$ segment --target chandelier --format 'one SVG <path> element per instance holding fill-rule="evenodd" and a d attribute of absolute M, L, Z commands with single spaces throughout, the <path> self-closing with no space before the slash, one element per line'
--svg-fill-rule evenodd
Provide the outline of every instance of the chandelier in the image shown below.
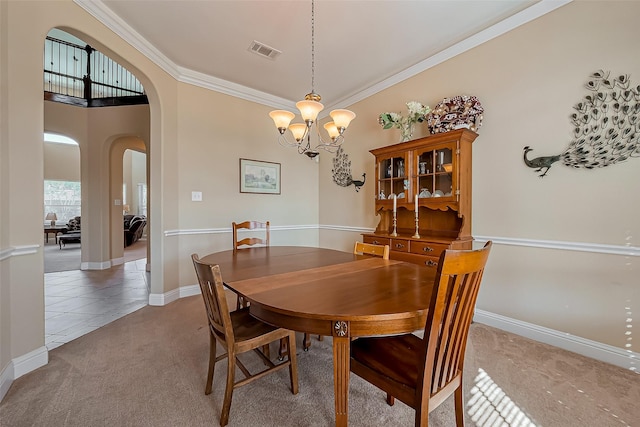
<path fill-rule="evenodd" d="M 299 154 L 304 154 L 312 159 L 320 153 L 316 150 L 320 148 L 333 153 L 337 151 L 338 147 L 344 142 L 344 133 L 350 123 L 356 116 L 352 111 L 344 109 L 331 110 L 330 115 L 333 121 L 326 123 L 324 127 L 330 139 L 323 139 L 316 123 L 317 135 L 319 142 L 313 149 L 311 142 L 311 130 L 320 112 L 324 107 L 320 102 L 321 96 L 314 91 L 315 56 L 314 33 L 314 0 L 312 0 L 311 5 L 311 92 L 306 95 L 304 100 L 295 103 L 304 122 L 290 124 L 296 114 L 285 110 L 274 110 L 269 113 L 280 135 L 278 140 L 281 146 L 297 147 Z M 288 139 L 285 131 L 290 130 L 295 142 Z"/>

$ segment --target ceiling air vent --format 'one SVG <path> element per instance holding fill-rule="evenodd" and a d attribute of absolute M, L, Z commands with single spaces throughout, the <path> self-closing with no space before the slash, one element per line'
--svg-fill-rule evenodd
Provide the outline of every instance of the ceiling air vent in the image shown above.
<path fill-rule="evenodd" d="M 282 52 L 276 49 L 254 40 L 249 47 L 249 51 L 261 56 L 274 60 L 277 56 L 281 54 Z"/>

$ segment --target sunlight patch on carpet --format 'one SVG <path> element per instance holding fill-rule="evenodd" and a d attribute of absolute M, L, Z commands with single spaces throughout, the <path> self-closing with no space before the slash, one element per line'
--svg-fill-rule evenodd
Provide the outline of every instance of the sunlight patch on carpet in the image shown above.
<path fill-rule="evenodd" d="M 467 403 L 468 409 L 468 413 L 478 427 L 512 426 L 515 427 L 535 427 L 535 425 L 526 415 L 506 394 L 491 378 L 484 370 L 478 368 L 478 374 L 474 380 L 475 385 L 471 390 L 471 397 Z"/>

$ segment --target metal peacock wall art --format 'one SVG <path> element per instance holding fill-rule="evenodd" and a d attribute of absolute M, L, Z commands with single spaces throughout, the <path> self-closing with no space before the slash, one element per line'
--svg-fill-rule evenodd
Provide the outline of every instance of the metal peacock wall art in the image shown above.
<path fill-rule="evenodd" d="M 336 184 L 343 187 L 347 187 L 353 184 L 357 193 L 364 184 L 366 179 L 366 173 L 362 173 L 363 180 L 353 180 L 351 173 L 351 162 L 348 157 L 340 145 L 333 160 L 333 170 L 332 168 L 333 179 Z"/>
<path fill-rule="evenodd" d="M 614 78 L 609 78 L 610 72 L 599 70 L 591 75 L 585 86 L 590 92 L 572 108 L 576 111 L 570 115 L 570 121 L 574 127 L 572 140 L 566 150 L 560 154 L 529 159 L 527 154 L 534 150 L 529 146 L 525 146 L 523 156 L 525 165 L 540 173 L 540 177 L 546 176 L 552 165 L 561 160 L 564 165 L 576 168 L 594 169 L 608 166 L 625 161 L 633 157 L 640 157 L 640 85 L 631 88 L 629 75 L 625 74 Z"/>

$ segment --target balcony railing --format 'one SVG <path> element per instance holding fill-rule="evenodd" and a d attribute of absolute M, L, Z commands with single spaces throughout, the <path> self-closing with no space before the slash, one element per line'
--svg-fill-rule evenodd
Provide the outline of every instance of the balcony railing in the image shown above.
<path fill-rule="evenodd" d="M 115 61 L 88 45 L 83 46 L 48 36 L 45 43 L 44 56 L 44 83 L 45 99 L 90 107 L 112 105 L 148 104 L 148 101 L 142 85 L 134 75 Z"/>

